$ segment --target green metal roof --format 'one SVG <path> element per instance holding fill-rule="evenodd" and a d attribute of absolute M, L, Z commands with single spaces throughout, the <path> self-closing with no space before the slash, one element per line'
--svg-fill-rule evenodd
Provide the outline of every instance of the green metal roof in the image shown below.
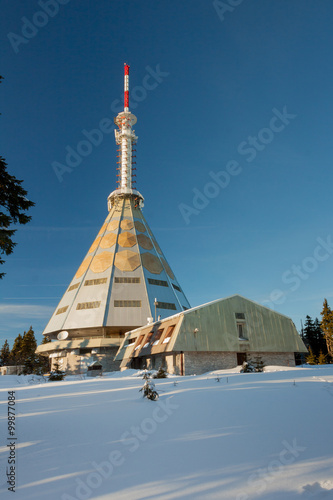
<path fill-rule="evenodd" d="M 190 309 L 161 321 L 157 329 L 164 329 L 159 342 L 153 347 L 154 337 L 151 338 L 151 345 L 149 349 L 135 348 L 136 344 L 127 346 L 129 339 L 138 339 L 143 335 L 142 347 L 155 325 L 147 325 L 128 333 L 118 352 L 116 359 L 120 360 L 135 356 L 144 356 L 161 352 L 200 351 L 221 352 L 308 352 L 290 318 L 254 302 L 239 295 L 235 295 L 224 299 L 221 299 Z M 176 325 L 173 334 L 168 344 L 163 344 L 167 328 L 172 324 Z M 237 324 L 241 322 L 244 336 L 240 339 Z M 244 319 L 237 319 L 236 314 L 239 316 Z"/>

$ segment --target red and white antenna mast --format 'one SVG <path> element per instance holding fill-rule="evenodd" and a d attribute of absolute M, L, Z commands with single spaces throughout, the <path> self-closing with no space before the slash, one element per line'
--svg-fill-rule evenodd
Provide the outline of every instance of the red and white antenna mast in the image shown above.
<path fill-rule="evenodd" d="M 137 170 L 132 166 L 137 162 L 133 161 L 135 151 L 134 147 L 138 138 L 135 133 L 132 127 L 137 121 L 136 116 L 129 111 L 129 64 L 124 64 L 124 111 L 119 113 L 114 119 L 115 124 L 119 127 L 115 132 L 116 143 L 119 147 L 118 150 L 118 182 L 118 187 L 115 191 L 111 193 L 108 199 L 108 206 L 110 211 L 117 197 L 123 196 L 136 197 L 139 207 L 143 206 L 143 196 L 136 190 L 132 188 L 135 183 L 133 171 Z"/>

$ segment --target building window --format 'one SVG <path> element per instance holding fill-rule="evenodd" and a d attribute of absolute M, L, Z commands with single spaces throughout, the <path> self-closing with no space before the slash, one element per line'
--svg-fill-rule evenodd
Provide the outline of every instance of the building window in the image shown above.
<path fill-rule="evenodd" d="M 80 348 L 79 351 L 79 355 L 82 356 L 89 354 L 91 354 L 92 349 L 90 348 L 91 349 L 87 348 Z"/>
<path fill-rule="evenodd" d="M 153 344 L 152 344 L 153 346 L 158 344 L 164 330 L 165 329 L 159 329 L 154 336 L 153 340 Z"/>
<path fill-rule="evenodd" d="M 81 283 L 77 283 L 77 284 L 70 286 L 67 291 L 68 291 L 68 292 L 78 288 L 80 284 Z"/>
<path fill-rule="evenodd" d="M 160 286 L 167 287 L 169 286 L 167 282 L 162 280 L 159 280 L 148 278 L 148 283 L 154 285 Z"/>
<path fill-rule="evenodd" d="M 172 303 L 161 302 L 157 302 L 156 307 L 160 309 L 165 309 L 176 310 L 176 305 Z"/>
<path fill-rule="evenodd" d="M 165 344 L 169 342 L 174 331 L 176 325 L 171 325 L 167 330 L 166 334 L 163 341 L 163 344 Z"/>
<path fill-rule="evenodd" d="M 126 345 L 126 347 L 131 345 L 135 344 L 136 338 L 132 338 L 130 339 L 129 339 Z"/>
<path fill-rule="evenodd" d="M 238 336 L 240 340 L 248 340 L 246 332 L 246 326 L 245 322 L 237 322 L 237 328 Z"/>
<path fill-rule="evenodd" d="M 154 332 L 155 331 L 151 331 L 150 333 L 149 331 L 148 337 L 147 335 L 146 341 L 143 347 L 143 348 L 147 348 L 149 345 Z"/>
<path fill-rule="evenodd" d="M 64 306 L 66 307 L 59 308 L 56 313 L 56 315 L 58 315 L 66 312 L 69 306 Z"/>
<path fill-rule="evenodd" d="M 100 301 L 94 301 L 96 302 L 92 302 L 78 303 L 76 309 L 79 310 L 90 309 L 95 308 L 99 308 L 101 303 Z"/>
<path fill-rule="evenodd" d="M 176 285 L 172 283 L 173 288 L 180 292 L 182 292 L 182 291 L 179 286 Z"/>
<path fill-rule="evenodd" d="M 107 278 L 102 278 L 98 279 L 87 280 L 84 282 L 84 286 L 88 286 L 95 285 L 103 284 L 107 282 Z"/>
<path fill-rule="evenodd" d="M 141 282 L 140 277 L 115 277 L 115 278 L 114 282 L 117 283 L 137 284 Z"/>
<path fill-rule="evenodd" d="M 141 335 L 139 338 L 134 350 L 136 351 L 137 350 L 140 348 L 143 341 L 145 335 Z"/>
<path fill-rule="evenodd" d="M 243 313 L 235 313 L 235 318 L 238 320 L 245 320 L 245 314 Z"/>
<path fill-rule="evenodd" d="M 114 307 L 141 307 L 141 301 L 139 300 L 115 300 L 114 303 Z"/>

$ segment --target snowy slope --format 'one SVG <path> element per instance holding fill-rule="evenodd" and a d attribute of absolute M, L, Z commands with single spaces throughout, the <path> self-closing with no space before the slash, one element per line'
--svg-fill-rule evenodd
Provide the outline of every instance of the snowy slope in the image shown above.
<path fill-rule="evenodd" d="M 142 399 L 139 390 L 143 383 L 137 372 L 114 373 L 102 378 L 80 380 L 72 376 L 62 382 L 33 383 L 32 377 L 0 376 L 0 415 L 1 419 L 0 478 L 0 499 L 72 500 L 76 499 L 123 500 L 219 499 L 224 500 L 279 499 L 333 499 L 333 449 L 332 426 L 333 402 L 333 366 L 288 369 L 270 367 L 267 372 L 258 374 L 240 374 L 235 370 L 216 372 L 200 376 L 170 378 L 155 382 L 161 398 L 156 402 Z M 9 456 L 7 422 L 7 393 L 16 390 L 17 429 L 16 464 L 17 481 L 15 494 L 7 490 L 5 470 Z"/>

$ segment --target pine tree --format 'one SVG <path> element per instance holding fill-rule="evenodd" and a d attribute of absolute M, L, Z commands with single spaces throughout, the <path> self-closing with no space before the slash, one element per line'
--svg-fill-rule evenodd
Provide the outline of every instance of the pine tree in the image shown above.
<path fill-rule="evenodd" d="M 9 364 L 10 360 L 10 350 L 9 345 L 7 340 L 6 338 L 5 342 L 2 347 L 0 353 L 0 366 L 6 366 Z"/>
<path fill-rule="evenodd" d="M 303 340 L 307 348 L 311 348 L 312 351 L 315 356 L 318 357 L 321 350 L 325 354 L 327 354 L 327 350 L 326 343 L 320 323 L 316 317 L 314 322 L 311 317 L 307 315 L 306 317 L 304 329 L 303 334 Z"/>
<path fill-rule="evenodd" d="M 311 347 L 312 350 L 313 348 L 312 344 L 313 342 L 313 338 L 315 330 L 314 323 L 312 319 L 309 315 L 307 315 L 305 321 L 303 333 L 303 340 L 307 348 Z"/>
<path fill-rule="evenodd" d="M 321 350 L 318 357 L 318 364 L 321 365 L 326 364 L 327 360 L 326 362 L 326 354 L 325 356 Z"/>
<path fill-rule="evenodd" d="M 31 374 L 35 372 L 36 364 L 36 356 L 35 352 L 37 347 L 37 344 L 32 326 L 31 325 L 29 331 L 24 333 L 22 341 L 22 346 L 21 350 L 24 361 L 24 365 L 23 372 L 25 374 Z"/>
<path fill-rule="evenodd" d="M 23 361 L 22 350 L 22 343 L 23 339 L 21 334 L 19 334 L 16 338 L 13 345 L 10 355 L 10 364 L 13 365 L 21 365 Z"/>
<path fill-rule="evenodd" d="M 327 346 L 324 334 L 319 321 L 316 317 L 314 323 L 315 335 L 316 343 L 316 347 L 315 354 L 319 356 L 321 351 L 324 355 L 328 354 Z"/>
<path fill-rule="evenodd" d="M 333 313 L 329 306 L 328 305 L 327 301 L 325 298 L 323 305 L 323 309 L 321 313 L 322 318 L 321 325 L 322 330 L 324 334 L 325 340 L 326 340 L 327 350 L 330 356 L 333 357 Z"/>
<path fill-rule="evenodd" d="M 309 347 L 309 353 L 306 357 L 306 361 L 309 365 L 313 365 L 317 364 L 317 360 L 316 357 L 313 352 L 311 347 Z"/>
<path fill-rule="evenodd" d="M 54 365 L 54 370 L 52 370 L 49 376 L 49 381 L 59 381 L 64 379 L 65 375 L 65 373 L 59 368 L 59 364 L 57 361 Z"/>
<path fill-rule="evenodd" d="M 143 378 L 145 381 L 144 385 L 139 391 L 139 392 L 143 392 L 143 397 L 145 397 L 153 401 L 156 401 L 159 397 L 158 393 L 155 388 L 155 385 L 151 379 L 151 372 L 149 372 L 145 371 Z"/>

